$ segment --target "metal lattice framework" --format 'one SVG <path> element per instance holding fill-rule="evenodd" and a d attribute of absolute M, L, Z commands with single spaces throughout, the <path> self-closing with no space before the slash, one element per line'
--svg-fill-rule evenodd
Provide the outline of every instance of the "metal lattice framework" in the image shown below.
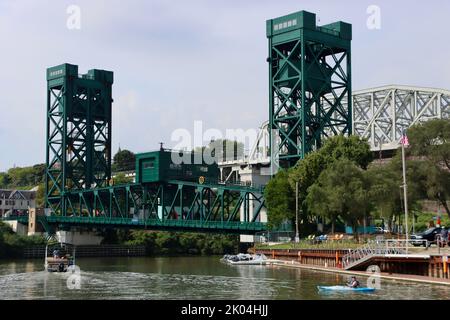
<path fill-rule="evenodd" d="M 67 64 L 47 69 L 48 88 L 47 93 L 47 134 L 46 169 L 46 206 L 55 212 L 60 210 L 63 214 L 67 209 L 67 200 L 66 193 L 72 191 L 102 187 L 108 184 L 111 176 L 111 106 L 112 102 L 111 91 L 113 80 L 113 72 L 98 70 L 90 70 L 87 75 L 78 76 L 78 66 Z"/>
<path fill-rule="evenodd" d="M 267 36 L 269 40 L 269 61 L 270 110 L 269 119 L 271 132 L 278 132 L 280 142 L 272 144 L 272 159 L 277 159 L 282 167 L 292 167 L 308 153 L 320 147 L 323 139 L 331 135 L 342 134 L 350 134 L 352 130 L 351 113 L 351 25 L 343 22 L 338 22 L 320 27 L 316 26 L 316 16 L 312 13 L 303 11 L 267 21 Z"/>
<path fill-rule="evenodd" d="M 372 150 L 388 150 L 397 149 L 404 130 L 418 123 L 434 119 L 450 118 L 450 91 L 432 88 L 426 88 L 407 86 L 393 86 L 388 86 L 354 92 L 353 97 L 353 105 L 354 111 L 353 116 L 354 130 L 354 134 L 358 135 L 369 140 Z"/>
<path fill-rule="evenodd" d="M 242 234 L 252 234 L 266 229 L 266 224 L 259 222 L 261 210 L 265 204 L 261 188 L 233 185 L 203 184 L 176 180 L 158 183 L 120 185 L 94 189 L 73 191 L 66 193 L 67 209 L 64 213 L 51 215 L 46 218 L 47 223 L 72 226 L 139 228 L 156 230 L 220 232 Z"/>

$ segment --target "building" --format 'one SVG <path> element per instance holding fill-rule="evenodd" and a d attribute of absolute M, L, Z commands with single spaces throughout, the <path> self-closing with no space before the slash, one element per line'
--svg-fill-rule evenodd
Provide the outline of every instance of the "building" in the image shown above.
<path fill-rule="evenodd" d="M 0 189 L 0 217 L 4 217 L 8 215 L 24 215 L 28 214 L 28 209 L 36 207 L 36 190 L 31 190 L 27 191 L 23 190 L 12 190 Z"/>

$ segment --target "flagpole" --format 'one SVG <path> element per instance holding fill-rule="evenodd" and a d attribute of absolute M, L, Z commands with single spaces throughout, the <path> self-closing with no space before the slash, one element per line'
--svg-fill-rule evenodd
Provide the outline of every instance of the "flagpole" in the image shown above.
<path fill-rule="evenodd" d="M 406 244 L 407 244 L 406 248 L 408 248 L 409 240 L 408 218 L 408 211 L 407 190 L 406 169 L 405 144 L 406 142 L 406 133 L 404 133 L 404 137 L 403 135 L 401 146 L 402 144 L 402 154 L 403 174 L 403 178 L 404 198 L 405 220 L 406 236 Z"/>

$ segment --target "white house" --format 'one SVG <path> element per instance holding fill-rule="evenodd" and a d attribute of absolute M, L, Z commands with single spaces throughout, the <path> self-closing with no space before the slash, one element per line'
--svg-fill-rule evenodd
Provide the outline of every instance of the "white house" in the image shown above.
<path fill-rule="evenodd" d="M 36 190 L 24 191 L 26 190 L 12 190 L 0 189 L 0 217 L 3 217 L 7 215 L 24 215 L 28 214 L 28 209 L 29 207 L 33 208 L 36 207 Z"/>

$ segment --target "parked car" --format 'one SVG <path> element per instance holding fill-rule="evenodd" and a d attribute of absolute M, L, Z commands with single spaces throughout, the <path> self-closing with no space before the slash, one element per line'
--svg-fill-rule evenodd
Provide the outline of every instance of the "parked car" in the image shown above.
<path fill-rule="evenodd" d="M 384 234 L 389 233 L 389 230 L 385 229 L 381 227 L 376 227 L 375 230 L 376 233 L 379 234 Z"/>
<path fill-rule="evenodd" d="M 442 228 L 440 227 L 432 227 L 421 233 L 411 235 L 410 240 L 411 238 L 411 243 L 415 246 L 422 246 L 420 245 L 426 246 L 426 242 L 423 240 L 427 240 L 429 245 L 434 244 L 436 244 L 437 237 L 441 234 Z M 448 238 L 447 241 L 448 243 Z"/>
<path fill-rule="evenodd" d="M 316 243 L 320 243 L 328 240 L 328 235 L 322 235 L 315 237 L 315 239 L 314 239 Z"/>

